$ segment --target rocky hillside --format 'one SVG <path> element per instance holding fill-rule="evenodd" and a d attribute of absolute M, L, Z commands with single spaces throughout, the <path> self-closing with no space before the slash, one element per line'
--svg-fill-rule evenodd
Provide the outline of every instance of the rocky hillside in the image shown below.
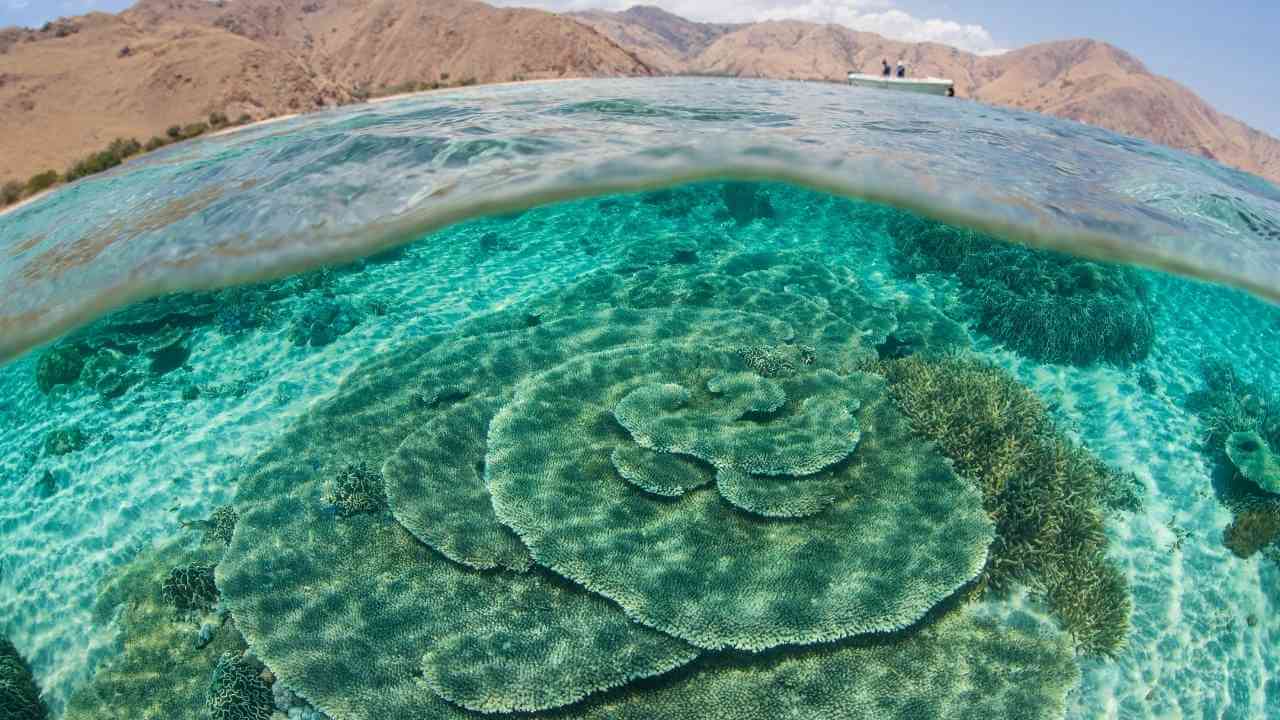
<path fill-rule="evenodd" d="M 898 42 L 841 26 L 785 21 L 732 25 L 693 22 L 656 8 L 640 6 L 618 13 L 595 11 L 565 16 L 535 10 L 493 7 L 471 0 L 142 0 L 119 16 L 97 13 L 57 21 L 40 30 L 0 29 L 0 185 L 47 169 L 64 170 L 73 161 L 121 136 L 145 139 L 218 112 L 233 118 L 260 118 L 349 102 L 384 87 L 567 77 L 695 73 L 753 77 L 841 80 L 849 69 L 877 70 L 882 59 L 905 59 L 916 74 L 955 78 L 961 96 L 1088 122 L 1186 150 L 1280 181 L 1280 142 L 1218 112 L 1180 84 L 1150 73 L 1139 61 L 1110 45 L 1086 39 L 1035 45 L 995 57 L 982 57 L 939 44 Z"/>
<path fill-rule="evenodd" d="M 958 94 L 994 104 L 1036 111 L 1097 125 L 1189 151 L 1280 182 L 1280 141 L 1220 113 L 1182 85 L 1151 73 L 1140 61 L 1109 44 L 1085 39 L 1040 44 L 988 58 L 939 44 L 899 42 L 840 26 L 791 21 L 771 21 L 738 26 L 710 25 L 690 22 L 654 8 L 634 8 L 622 13 L 588 12 L 574 16 L 640 54 L 665 72 L 799 79 L 842 80 L 851 69 L 877 73 L 882 59 L 907 61 L 914 74 L 949 77 L 956 80 Z"/>
<path fill-rule="evenodd" d="M 469 0 L 144 0 L 120 15 L 97 13 L 58 21 L 40 30 L 0 29 L 0 184 L 50 169 L 61 172 L 77 159 L 104 148 L 113 138 L 163 136 L 168 127 L 196 122 L 213 112 L 257 118 L 309 110 L 351 101 L 370 89 L 408 82 L 486 82 L 572 76 L 651 74 L 652 68 L 596 31 L 569 18 L 540 11 L 496 8 Z"/>

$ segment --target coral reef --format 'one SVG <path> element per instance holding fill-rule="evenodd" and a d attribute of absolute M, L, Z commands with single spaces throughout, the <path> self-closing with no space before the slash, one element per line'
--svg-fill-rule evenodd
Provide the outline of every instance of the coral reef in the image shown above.
<path fill-rule="evenodd" d="M 1040 589 L 1051 610 L 1065 625 L 1083 652 L 1113 655 L 1121 645 L 1128 629 L 1131 601 L 1126 583 L 1105 558 L 1106 541 L 1102 506 L 1103 488 L 1127 481 L 1085 450 L 1065 438 L 1054 426 L 1041 402 L 1007 373 L 995 367 L 965 357 L 926 358 L 916 356 L 873 364 L 888 379 L 892 396 L 918 432 L 937 443 L 961 473 L 973 479 L 982 492 L 986 509 L 996 526 L 996 541 L 978 587 L 1000 590 L 1022 582 Z"/>
<path fill-rule="evenodd" d="M 790 252 L 729 255 L 656 247 L 630 268 L 592 273 L 574 285 L 469 322 L 448 334 L 417 339 L 365 362 L 248 467 L 237 487 L 238 526 L 215 574 L 223 602 L 259 657 L 280 680 L 335 720 L 464 720 L 474 713 L 537 713 L 562 720 L 616 718 L 865 717 L 885 708 L 905 717 L 959 719 L 975 708 L 993 717 L 1058 718 L 1076 671 L 1066 639 L 980 622 L 959 604 L 958 591 L 983 571 L 995 530 L 980 493 L 898 410 L 883 379 L 856 370 L 899 324 L 894 310 L 870 304 L 847 272 Z M 380 468 L 390 514 L 358 512 L 335 521 L 326 482 L 350 467 Z M 647 415 L 638 389 L 680 387 L 688 403 Z"/>
<path fill-rule="evenodd" d="M 1188 396 L 1187 407 L 1198 416 L 1204 428 L 1203 452 L 1218 470 L 1223 481 L 1214 485 L 1220 501 L 1234 514 L 1233 522 L 1224 530 L 1223 543 L 1237 556 L 1247 558 L 1280 540 L 1280 482 L 1277 478 L 1277 462 L 1271 450 L 1280 446 L 1280 401 L 1262 388 L 1242 377 L 1230 361 L 1218 358 L 1205 358 L 1201 366 L 1203 386 Z"/>
<path fill-rule="evenodd" d="M 620 445 L 613 450 L 610 457 L 614 468 L 620 477 L 643 491 L 662 497 L 678 497 L 693 489 L 703 486 L 712 481 L 713 476 L 691 460 L 667 453 L 653 451 L 634 445 Z"/>
<path fill-rule="evenodd" d="M 488 424 L 501 405 L 495 398 L 471 398 L 446 409 L 405 440 L 384 465 L 387 493 L 399 522 L 421 540 L 451 560 L 476 569 L 508 568 L 519 571 L 527 570 L 532 563 L 527 551 L 511 531 L 496 521 L 485 486 L 483 461 Z"/>
<path fill-rule="evenodd" d="M 386 508 L 386 499 L 382 475 L 363 464 L 349 464 L 342 468 L 327 486 L 324 498 L 325 503 L 334 507 L 339 517 L 348 517 L 361 513 L 377 513 Z"/>
<path fill-rule="evenodd" d="M 270 688 L 260 677 L 260 669 L 241 655 L 229 651 L 220 656 L 214 668 L 204 703 L 205 713 L 210 720 L 270 720 L 274 709 L 273 695 Z"/>
<path fill-rule="evenodd" d="M 6 637 L 0 636 L 0 720 L 45 720 L 48 714 L 47 709 L 40 696 L 40 690 L 35 681 L 28 663 Z"/>
<path fill-rule="evenodd" d="M 1280 462 L 1273 454 L 1266 441 L 1256 432 L 1248 431 L 1232 433 L 1225 442 L 1225 452 L 1240 474 L 1266 492 L 1280 495 Z"/>
<path fill-rule="evenodd" d="M 322 347 L 332 343 L 355 328 L 362 320 L 361 314 L 349 303 L 343 300 L 323 299 L 307 306 L 301 314 L 295 318 L 289 332 L 289 339 L 297 345 L 316 347 Z"/>
<path fill-rule="evenodd" d="M 1239 558 L 1248 558 L 1280 539 L 1280 513 L 1273 508 L 1244 509 L 1236 513 L 1232 522 L 1224 531 L 1223 542 Z"/>
<path fill-rule="evenodd" d="M 913 216 L 902 216 L 888 228 L 896 244 L 896 265 L 902 273 L 940 272 L 953 274 L 965 288 L 966 299 L 972 307 L 978 330 L 1025 356 L 1043 362 L 1086 366 L 1100 361 L 1128 366 L 1147 357 L 1155 339 L 1155 325 L 1144 279 L 1134 269 L 1091 262 L 1060 253 L 1027 248 L 982 235 L 974 231 L 944 225 Z"/>
<path fill-rule="evenodd" d="M 54 429 L 46 435 L 43 446 L 44 454 L 48 456 L 57 457 L 80 451 L 89 445 L 89 436 L 77 425 Z"/>
<path fill-rule="evenodd" d="M 175 616 L 172 604 L 164 597 L 161 588 L 168 581 L 172 567 L 211 563 L 223 549 L 220 544 L 206 542 L 200 548 L 188 549 L 185 537 L 167 544 L 149 549 L 105 579 L 94 609 L 94 624 L 118 631 L 118 649 L 100 663 L 90 681 L 76 690 L 65 709 L 64 720 L 158 720 L 199 717 L 214 666 L 223 653 L 241 653 L 245 648 L 244 641 L 231 623 L 223 623 L 220 617 L 210 616 L 208 636 L 202 640 L 195 622 Z"/>
<path fill-rule="evenodd" d="M 215 509 L 206 523 L 205 539 L 215 541 L 224 545 L 230 544 L 238 518 L 238 514 L 233 505 L 224 505 Z"/>
<path fill-rule="evenodd" d="M 914 438 L 884 396 L 884 382 L 867 375 L 821 380 L 854 409 L 862 440 L 848 462 L 833 466 L 830 457 L 801 468 L 826 468 L 826 480 L 841 500 L 802 524 L 761 525 L 711 492 L 688 493 L 673 506 L 636 493 L 615 473 L 611 451 L 625 441 L 612 421 L 622 402 L 639 388 L 679 386 L 702 389 L 710 379 L 741 369 L 741 359 L 732 351 L 692 350 L 673 344 L 640 351 L 629 348 L 579 357 L 528 381 L 490 426 L 487 476 L 498 518 L 517 531 L 538 562 L 619 603 L 634 619 L 703 647 L 759 650 L 784 644 L 816 642 L 906 627 L 977 574 L 985 560 L 992 531 L 978 493 L 952 473 L 941 456 Z M 745 458 L 772 470 L 771 447 L 761 446 L 761 455 Z M 626 528 L 617 527 L 615 518 L 626 518 Z"/>
<path fill-rule="evenodd" d="M 160 589 L 163 597 L 179 612 L 206 611 L 212 608 L 218 602 L 218 590 L 215 583 L 213 564 L 193 562 L 172 568 Z"/>

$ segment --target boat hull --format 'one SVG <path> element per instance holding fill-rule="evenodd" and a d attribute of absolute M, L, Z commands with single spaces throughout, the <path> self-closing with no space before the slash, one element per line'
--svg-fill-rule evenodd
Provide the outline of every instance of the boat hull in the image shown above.
<path fill-rule="evenodd" d="M 903 79 L 853 73 L 849 73 L 848 78 L 849 84 L 855 86 L 945 96 L 954 88 L 954 82 L 950 80 L 937 78 L 907 78 Z"/>

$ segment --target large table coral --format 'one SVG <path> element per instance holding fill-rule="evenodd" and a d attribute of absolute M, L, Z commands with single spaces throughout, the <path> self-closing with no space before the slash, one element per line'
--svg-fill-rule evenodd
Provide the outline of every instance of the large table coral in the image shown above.
<path fill-rule="evenodd" d="M 978 487 L 956 474 L 942 452 L 914 432 L 881 378 L 859 371 L 898 326 L 898 307 L 870 302 L 852 276 L 787 252 L 693 259 L 672 270 L 644 267 L 590 274 L 580 283 L 370 359 L 253 464 L 238 485 L 236 530 L 217 571 L 218 590 L 255 655 L 286 685 L 336 720 L 463 719 L 482 713 L 569 719 L 767 717 L 961 717 L 977 708 L 994 717 L 1057 718 L 1076 673 L 1065 639 L 977 621 L 956 594 L 983 569 L 995 532 Z M 382 477 L 386 500 L 345 513 L 328 487 L 355 466 Z M 676 385 L 689 395 L 685 415 L 647 413 L 635 390 Z M 906 312 L 926 336 L 941 316 Z M 666 420 L 672 442 L 640 442 Z"/>

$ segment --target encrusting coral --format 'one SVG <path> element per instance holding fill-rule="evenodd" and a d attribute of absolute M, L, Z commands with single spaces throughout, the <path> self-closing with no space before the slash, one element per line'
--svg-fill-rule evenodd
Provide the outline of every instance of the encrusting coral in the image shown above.
<path fill-rule="evenodd" d="M 326 503 L 334 507 L 339 517 L 348 517 L 361 513 L 378 513 L 386 507 L 386 500 L 383 479 L 380 473 L 363 464 L 355 463 L 343 467 L 327 485 L 324 498 Z"/>
<path fill-rule="evenodd" d="M 28 663 L 6 637 L 0 635 L 0 720 L 45 720 L 48 714 L 47 708 L 40 696 L 40 690 L 36 683 Z"/>
<path fill-rule="evenodd" d="M 205 698 L 204 707 L 206 716 L 211 720 L 270 720 L 275 709 L 271 690 L 261 678 L 259 668 L 237 653 L 227 652 L 220 656 L 215 666 Z"/>
<path fill-rule="evenodd" d="M 205 563 L 193 562 L 172 568 L 161 589 L 162 596 L 179 612 L 206 611 L 210 609 L 217 603 L 219 595 L 214 578 L 214 565 Z"/>
<path fill-rule="evenodd" d="M 1224 544 L 1237 556 L 1247 558 L 1280 540 L 1280 463 L 1272 452 L 1280 445 L 1280 401 L 1261 387 L 1244 379 L 1229 360 L 1207 357 L 1201 364 L 1203 386 L 1188 396 L 1187 407 L 1198 416 L 1205 429 L 1203 451 L 1211 462 L 1221 471 L 1224 481 L 1216 489 L 1220 500 L 1235 517 L 1223 534 Z"/>
<path fill-rule="evenodd" d="M 1028 583 L 1040 589 L 1049 606 L 1085 652 L 1111 656 L 1119 649 L 1127 632 L 1132 603 L 1126 582 L 1105 557 L 1106 542 L 1101 501 L 1107 484 L 1129 481 L 1057 431 L 1041 401 L 1004 371 L 979 361 L 956 356 L 932 359 L 915 356 L 873 364 L 872 368 L 888 378 L 891 395 L 919 433 L 935 442 L 981 490 L 988 513 L 996 524 L 996 540 L 979 586 L 1002 590 L 1016 583 Z"/>
<path fill-rule="evenodd" d="M 226 653 L 240 654 L 246 646 L 233 624 L 215 615 L 204 620 L 207 629 L 202 630 L 193 619 L 175 615 L 173 607 L 160 590 L 168 580 L 173 567 L 212 563 L 223 551 L 222 542 L 207 538 L 198 548 L 190 549 L 184 536 L 166 544 L 148 549 L 105 579 L 94 608 L 94 623 L 117 632 L 116 650 L 102 660 L 91 678 L 73 693 L 64 711 L 64 720 L 163 720 L 200 717 L 211 674 L 219 657 Z"/>
<path fill-rule="evenodd" d="M 953 274 L 965 289 L 966 299 L 974 309 L 977 329 L 1029 358 L 1049 363 L 1088 365 L 1099 362 L 1129 365 L 1148 357 L 1154 341 L 1155 325 L 1145 283 L 1133 268 L 1095 263 L 1060 253 L 1023 247 L 961 228 L 944 225 L 914 216 L 902 216 L 889 226 L 897 248 L 896 262 L 902 273 L 941 272 Z"/>

